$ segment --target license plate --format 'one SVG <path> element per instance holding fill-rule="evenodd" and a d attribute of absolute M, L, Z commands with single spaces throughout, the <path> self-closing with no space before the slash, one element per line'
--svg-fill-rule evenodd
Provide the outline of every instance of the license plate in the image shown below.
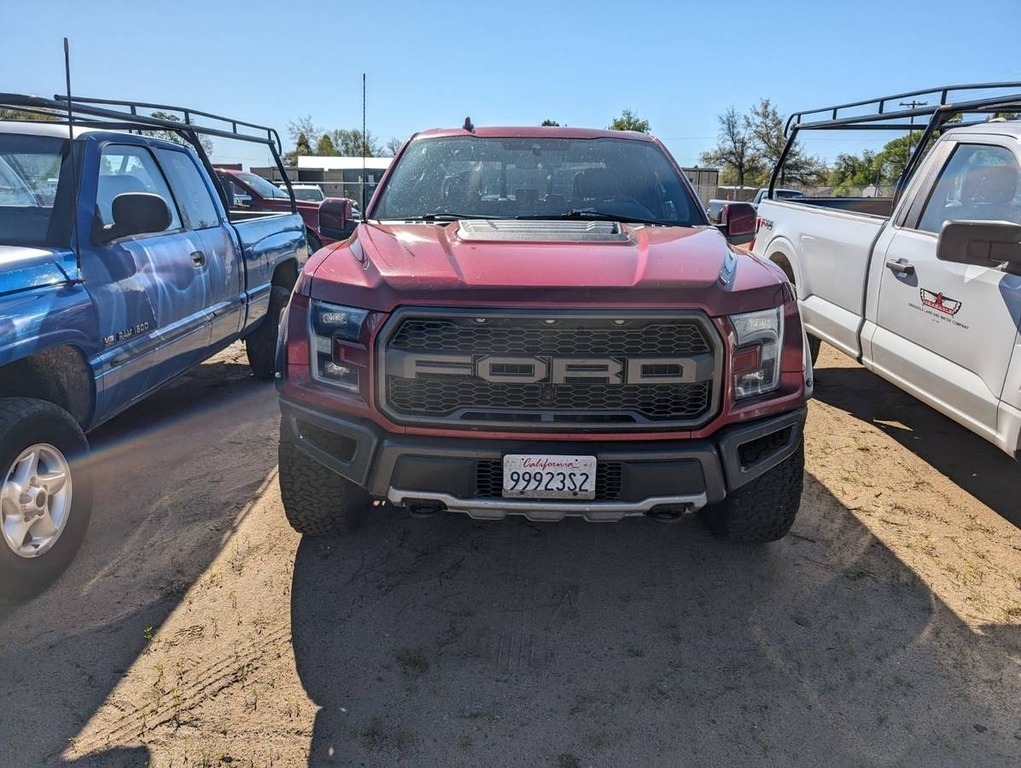
<path fill-rule="evenodd" d="M 504 498 L 555 499 L 595 499 L 596 458 L 592 456 L 515 454 L 503 456 L 503 487 L 502 494 Z"/>

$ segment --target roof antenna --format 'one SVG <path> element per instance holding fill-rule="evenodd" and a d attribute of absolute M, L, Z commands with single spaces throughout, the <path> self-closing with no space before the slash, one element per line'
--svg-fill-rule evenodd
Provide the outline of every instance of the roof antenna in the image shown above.
<path fill-rule="evenodd" d="M 64 38 L 64 84 L 67 90 L 67 129 L 71 141 L 75 141 L 75 110 L 71 108 L 70 93 L 70 49 L 67 43 L 67 38 Z"/>
<path fill-rule="evenodd" d="M 463 130 L 471 132 L 475 132 L 475 127 L 472 122 L 470 116 L 466 116 L 463 125 Z"/>
<path fill-rule="evenodd" d="M 362 131 L 361 140 L 362 172 L 360 193 L 360 211 L 366 211 L 367 183 L 368 178 L 366 165 L 367 148 L 366 125 L 366 75 L 363 71 L 362 82 Z"/>
<path fill-rule="evenodd" d="M 72 200 L 78 201 L 79 181 L 77 171 L 75 167 L 75 149 L 73 119 L 73 108 L 70 73 L 69 43 L 68 38 L 64 36 L 63 41 L 65 64 L 65 75 L 67 99 L 68 126 L 69 130 L 68 160 L 71 164 L 72 194 Z M 81 251 L 79 239 L 77 215 L 77 203 L 72 208 L 72 219 L 71 236 L 74 240 L 76 259 L 80 274 L 81 264 L 80 255 Z"/>

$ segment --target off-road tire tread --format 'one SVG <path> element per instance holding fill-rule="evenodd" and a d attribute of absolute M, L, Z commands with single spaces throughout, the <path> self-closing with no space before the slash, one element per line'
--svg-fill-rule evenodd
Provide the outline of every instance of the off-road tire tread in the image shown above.
<path fill-rule="evenodd" d="M 776 541 L 784 537 L 792 526 L 800 506 L 804 480 L 804 445 L 802 440 L 795 452 L 787 459 L 761 476 L 727 496 L 723 502 L 700 510 L 700 515 L 712 534 L 717 538 L 729 541 L 751 544 L 760 544 Z"/>
<path fill-rule="evenodd" d="M 371 509 L 372 499 L 367 491 L 314 460 L 289 441 L 281 438 L 278 451 L 279 469 L 278 478 L 285 515 L 292 528 L 302 534 L 312 536 L 348 535 L 357 530 Z"/>

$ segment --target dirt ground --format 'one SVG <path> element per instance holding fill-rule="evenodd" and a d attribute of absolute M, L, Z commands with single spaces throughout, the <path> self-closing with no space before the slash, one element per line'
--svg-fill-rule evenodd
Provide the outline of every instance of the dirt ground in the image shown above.
<path fill-rule="evenodd" d="M 0 766 L 114 766 L 677 766 L 681 765 L 1018 766 L 1021 756 L 1021 467 L 987 444 L 823 346 L 807 428 L 807 477 L 801 512 L 790 536 L 771 546 L 750 549 L 717 543 L 692 516 L 672 525 L 632 519 L 619 524 L 478 522 L 452 514 L 417 520 L 382 507 L 352 539 L 300 539 L 284 522 L 275 475 L 277 412 L 274 388 L 249 377 L 239 348 L 222 356 L 92 435 L 100 490 L 89 535 L 75 564 L 51 590 L 27 604 L 0 606 Z"/>

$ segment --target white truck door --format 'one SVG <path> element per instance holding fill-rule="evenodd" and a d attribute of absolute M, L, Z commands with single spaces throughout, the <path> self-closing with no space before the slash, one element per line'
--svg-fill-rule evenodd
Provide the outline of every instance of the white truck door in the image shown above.
<path fill-rule="evenodd" d="M 1018 335 L 1017 318 L 1021 312 L 1021 295 L 1014 284 L 1018 280 L 997 269 L 942 262 L 935 258 L 938 233 L 945 220 L 1012 220 L 1021 224 L 1021 208 L 1014 207 L 1021 171 L 1012 151 L 984 136 L 981 143 L 959 142 L 936 178 L 931 196 L 898 226 L 891 226 L 877 244 L 871 279 L 879 281 L 878 292 L 870 306 L 876 320 L 866 365 L 965 426 L 990 439 L 996 439 L 998 406 L 1011 353 Z M 918 190 L 920 204 L 927 191 Z"/>
<path fill-rule="evenodd" d="M 758 210 L 761 230 L 756 237 L 755 252 L 774 261 L 786 260 L 792 265 L 802 318 L 809 332 L 856 359 L 859 354 L 859 333 L 870 253 L 873 242 L 885 223 L 885 217 L 783 201 L 763 200 Z"/>

